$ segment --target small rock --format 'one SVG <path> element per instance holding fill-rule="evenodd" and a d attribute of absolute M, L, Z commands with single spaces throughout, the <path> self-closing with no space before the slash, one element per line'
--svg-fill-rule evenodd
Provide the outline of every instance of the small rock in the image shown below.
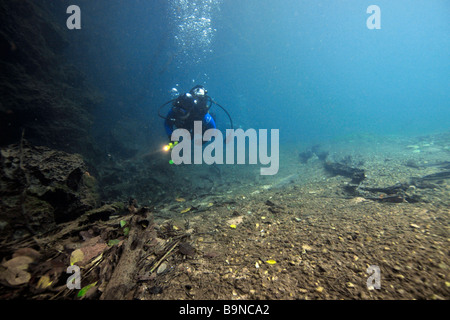
<path fill-rule="evenodd" d="M 168 266 L 166 262 L 164 262 L 158 267 L 157 272 L 157 274 L 161 274 L 166 271 L 166 270 Z"/>
<path fill-rule="evenodd" d="M 186 242 L 183 242 L 179 244 L 179 250 L 182 254 L 190 256 L 194 256 L 195 254 L 195 249 L 190 244 Z"/>
<path fill-rule="evenodd" d="M 449 268 L 448 267 L 445 263 L 440 263 L 438 264 L 439 268 L 440 268 L 445 270 Z"/>
<path fill-rule="evenodd" d="M 150 288 L 149 291 L 152 294 L 159 294 L 163 292 L 163 288 L 158 286 L 154 286 Z"/>
<path fill-rule="evenodd" d="M 398 289 L 397 292 L 402 295 L 405 295 L 406 293 L 407 292 L 403 289 Z"/>
<path fill-rule="evenodd" d="M 303 293 L 307 293 L 308 291 L 308 290 L 301 288 L 297 289 L 299 290 L 299 292 Z"/>

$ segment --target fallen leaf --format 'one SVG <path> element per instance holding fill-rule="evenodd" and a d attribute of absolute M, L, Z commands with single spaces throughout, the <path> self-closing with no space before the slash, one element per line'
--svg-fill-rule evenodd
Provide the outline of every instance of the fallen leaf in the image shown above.
<path fill-rule="evenodd" d="M 71 266 L 80 261 L 83 261 L 84 258 L 84 254 L 82 250 L 81 249 L 77 249 L 73 251 L 70 258 L 70 264 Z"/>
<path fill-rule="evenodd" d="M 44 289 L 48 287 L 52 284 L 52 281 L 50 281 L 50 277 L 47 275 L 43 275 L 39 280 L 37 284 L 37 288 L 42 289 Z"/>
<path fill-rule="evenodd" d="M 189 207 L 185 209 L 180 212 L 180 213 L 184 213 L 188 212 L 193 208 Z"/>
<path fill-rule="evenodd" d="M 180 202 L 184 202 L 187 201 L 183 198 L 176 198 L 175 201 Z"/>
<path fill-rule="evenodd" d="M 20 256 L 27 256 L 31 258 L 35 261 L 40 257 L 40 253 L 37 251 L 31 248 L 23 248 L 16 250 L 13 255 L 13 258 Z"/>
<path fill-rule="evenodd" d="M 31 277 L 30 273 L 26 272 L 25 270 L 15 269 L 10 269 L 8 268 L 5 272 L 5 280 L 11 285 L 15 286 L 24 284 L 28 283 L 31 278 Z"/>
<path fill-rule="evenodd" d="M 88 291 L 90 289 L 96 285 L 97 284 L 97 280 L 96 282 L 90 284 L 84 287 L 79 291 L 77 296 L 79 297 L 83 297 Z"/>
<path fill-rule="evenodd" d="M 230 228 L 236 229 L 236 225 L 232 224 L 231 223 Z"/>
<path fill-rule="evenodd" d="M 109 240 L 107 245 L 109 246 L 113 246 L 119 243 L 121 241 L 118 239 L 111 239 L 113 240 Z"/>
<path fill-rule="evenodd" d="M 96 257 L 100 254 L 107 248 L 107 244 L 105 243 L 98 243 L 96 244 L 88 247 L 84 247 L 80 249 L 82 251 L 83 255 L 83 257 L 78 261 L 83 262 L 87 262 L 91 260 L 92 258 Z"/>
<path fill-rule="evenodd" d="M 122 228 L 128 223 L 124 220 L 121 220 L 120 223 L 120 227 Z"/>
<path fill-rule="evenodd" d="M 3 263 L 2 265 L 7 268 L 10 269 L 26 270 L 28 267 L 28 265 L 34 261 L 33 258 L 26 256 L 18 256 L 16 257 L 11 259 Z"/>
<path fill-rule="evenodd" d="M 271 265 L 273 265 L 277 263 L 275 260 L 271 259 L 266 261 L 265 262 Z"/>

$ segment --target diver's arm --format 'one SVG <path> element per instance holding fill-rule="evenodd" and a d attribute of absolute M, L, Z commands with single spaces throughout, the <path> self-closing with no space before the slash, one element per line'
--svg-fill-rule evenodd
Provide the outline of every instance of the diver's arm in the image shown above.
<path fill-rule="evenodd" d="M 208 113 L 206 113 L 203 119 L 203 125 L 207 126 L 206 127 L 206 131 L 208 129 L 217 129 L 216 126 L 215 122 L 212 116 Z"/>
<path fill-rule="evenodd" d="M 203 116 L 202 124 L 205 128 L 204 131 L 211 129 L 217 129 L 216 126 L 214 119 L 209 113 L 206 113 L 204 117 Z M 205 144 L 210 142 L 211 140 L 207 141 L 202 141 L 202 144 Z"/>

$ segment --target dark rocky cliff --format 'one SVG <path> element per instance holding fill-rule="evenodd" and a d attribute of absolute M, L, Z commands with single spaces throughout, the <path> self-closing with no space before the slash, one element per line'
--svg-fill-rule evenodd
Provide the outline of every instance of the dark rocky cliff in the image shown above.
<path fill-rule="evenodd" d="M 90 128 L 92 124 L 92 111 L 101 99 L 87 82 L 83 73 L 65 59 L 64 54 L 69 45 L 64 32 L 65 25 L 56 24 L 51 14 L 42 1 L 23 1 L 12 0 L 0 2 L 0 146 L 18 142 L 24 129 L 26 139 L 33 144 L 42 145 L 61 150 L 89 155 L 93 151 L 90 135 Z"/>

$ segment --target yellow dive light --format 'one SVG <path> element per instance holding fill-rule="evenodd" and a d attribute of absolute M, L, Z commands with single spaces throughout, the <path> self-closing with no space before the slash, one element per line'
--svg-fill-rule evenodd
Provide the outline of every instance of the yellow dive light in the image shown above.
<path fill-rule="evenodd" d="M 174 146 L 178 144 L 178 141 L 175 141 L 173 144 L 172 142 L 167 145 L 166 145 L 163 147 L 163 151 L 167 151 L 166 152 L 171 150 L 171 148 L 172 150 Z"/>

